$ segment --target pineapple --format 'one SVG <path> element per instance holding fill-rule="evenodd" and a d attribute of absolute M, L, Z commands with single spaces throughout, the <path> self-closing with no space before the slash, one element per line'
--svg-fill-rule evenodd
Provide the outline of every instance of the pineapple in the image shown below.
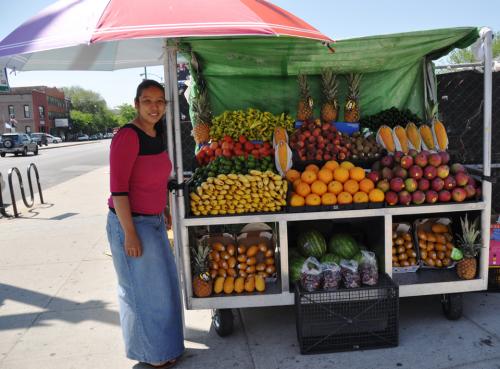
<path fill-rule="evenodd" d="M 458 236 L 458 243 L 464 257 L 457 265 L 457 273 L 460 278 L 467 280 L 472 279 L 476 276 L 477 268 L 477 256 L 481 247 L 482 247 L 480 240 L 480 232 L 478 229 L 478 218 L 473 222 L 469 222 L 466 214 L 465 220 L 461 219 L 462 234 Z"/>
<path fill-rule="evenodd" d="M 193 129 L 192 134 L 195 140 L 196 144 L 201 144 L 209 142 L 209 135 L 211 118 L 211 114 L 207 91 L 205 88 L 204 90 L 200 92 L 197 99 L 193 101 L 193 111 L 195 120 L 195 124 Z"/>
<path fill-rule="evenodd" d="M 359 96 L 359 88 L 362 75 L 360 74 L 349 74 L 347 77 L 347 82 L 349 91 L 348 93 L 347 100 L 344 107 L 344 118 L 345 122 L 359 122 L 360 117 Z"/>
<path fill-rule="evenodd" d="M 328 68 L 323 71 L 322 76 L 323 93 L 325 98 L 325 101 L 321 109 L 321 117 L 323 121 L 327 122 L 336 121 L 338 114 L 338 103 L 337 99 L 338 83 L 336 77 L 333 73 L 332 69 Z"/>
<path fill-rule="evenodd" d="M 208 256 L 211 248 L 207 245 L 206 240 L 203 240 L 197 247 L 192 249 L 192 253 L 193 259 L 192 261 L 194 274 L 192 280 L 193 293 L 197 297 L 209 297 L 212 293 L 213 283 L 208 270 Z"/>
<path fill-rule="evenodd" d="M 298 77 L 298 81 L 300 94 L 300 99 L 298 104 L 297 113 L 297 120 L 302 121 L 306 121 L 312 117 L 313 111 L 313 101 L 310 95 L 309 88 L 307 80 L 307 76 L 299 73 Z"/>

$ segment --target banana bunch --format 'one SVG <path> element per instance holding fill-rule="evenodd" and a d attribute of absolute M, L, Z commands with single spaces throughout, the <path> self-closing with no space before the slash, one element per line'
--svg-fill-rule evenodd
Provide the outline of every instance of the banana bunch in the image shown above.
<path fill-rule="evenodd" d="M 226 111 L 212 119 L 210 130 L 210 138 L 218 140 L 227 135 L 237 140 L 242 135 L 251 140 L 259 140 L 270 141 L 276 127 L 284 127 L 289 133 L 294 130 L 294 119 L 284 113 L 275 115 L 270 112 L 263 112 L 257 109 L 249 108 L 245 111 L 241 110 L 233 111 Z"/>
<path fill-rule="evenodd" d="M 248 174 L 244 175 L 240 174 L 220 174 L 216 177 L 210 177 L 193 191 L 190 194 L 190 205 L 192 213 L 197 216 L 202 215 L 220 215 L 280 211 L 281 207 L 286 205 L 287 183 L 281 176 L 270 171 L 263 172 L 256 170 L 250 170 Z"/>

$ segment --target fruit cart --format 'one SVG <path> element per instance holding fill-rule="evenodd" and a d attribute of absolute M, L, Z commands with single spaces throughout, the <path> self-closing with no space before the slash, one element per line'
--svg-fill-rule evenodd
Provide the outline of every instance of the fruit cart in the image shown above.
<path fill-rule="evenodd" d="M 288 305 L 294 305 L 294 293 L 289 280 L 289 245 L 295 241 L 294 229 L 303 222 L 347 222 L 377 230 L 369 239 L 379 258 L 379 268 L 390 276 L 399 286 L 399 296 L 441 295 L 444 314 L 450 319 L 459 319 L 462 309 L 462 292 L 486 290 L 488 279 L 488 248 L 491 201 L 490 164 L 491 160 L 491 105 L 492 101 L 491 74 L 491 43 L 492 35 L 490 30 L 482 30 L 480 39 L 484 56 L 482 65 L 484 72 L 484 120 L 483 163 L 481 175 L 482 199 L 470 202 L 411 206 L 387 206 L 358 209 L 341 209 L 329 211 L 282 212 L 215 216 L 195 216 L 189 212 L 188 191 L 184 186 L 177 187 L 171 199 L 173 216 L 177 220 L 174 225 L 175 245 L 181 270 L 184 300 L 187 309 L 215 309 L 214 325 L 219 334 L 226 335 L 232 331 L 232 314 L 230 309 L 237 308 Z M 233 225 L 250 223 L 274 223 L 276 232 L 279 270 L 277 281 L 263 293 L 220 295 L 201 298 L 193 296 L 190 245 L 190 231 L 197 227 Z M 455 219 L 466 214 L 472 214 L 480 218 L 483 249 L 480 254 L 478 275 L 472 280 L 460 280 L 454 270 L 422 270 L 418 273 L 393 273 L 391 241 L 394 223 L 411 222 L 418 218 L 434 218 L 444 216 Z M 179 46 L 181 52 L 189 50 L 208 60 L 216 59 L 215 54 L 227 55 L 228 59 L 252 59 L 249 64 L 258 65 L 258 56 L 254 58 L 238 53 L 243 48 L 256 46 L 241 40 L 223 44 L 215 42 L 208 45 L 196 41 Z M 240 95 L 234 97 L 224 105 L 219 98 L 228 96 L 219 90 L 231 87 L 228 82 L 239 83 L 245 77 L 234 80 L 225 80 L 218 65 L 211 65 L 207 62 L 205 72 L 208 85 L 220 83 L 215 110 L 239 109 L 238 100 L 251 102 L 256 90 L 246 91 L 242 87 Z M 272 60 L 281 65 L 262 65 L 263 69 L 283 68 L 284 73 L 296 74 L 299 69 L 315 71 L 311 64 L 324 62 L 328 58 L 341 57 L 342 44 L 340 41 L 338 55 L 327 52 L 321 56 L 315 55 L 309 59 L 295 56 L 287 60 L 290 64 L 285 66 L 279 56 Z M 449 40 L 435 45 L 421 55 L 422 62 L 418 64 L 425 68 L 429 65 L 426 60 L 446 53 L 456 46 L 467 46 L 474 41 L 458 31 L 443 30 L 443 34 L 449 32 Z M 169 149 L 175 160 L 177 178 L 184 178 L 179 118 L 175 118 L 173 126 L 168 125 Z M 271 99 L 269 91 L 262 94 L 273 103 L 279 105 L 278 111 L 287 109 L 287 102 L 290 98 L 289 91 L 296 91 L 295 79 L 280 85 L 281 96 Z M 304 54 L 318 51 L 299 41 L 284 46 L 302 48 Z M 416 80 L 429 74 L 417 73 L 411 83 L 428 93 L 427 84 Z M 369 38 L 356 40 L 348 45 L 362 49 L 373 40 Z M 347 73 L 358 68 L 355 64 L 339 62 L 340 72 Z M 177 86 L 175 73 L 171 69 L 164 72 L 168 77 L 167 85 Z M 414 71 L 395 68 L 396 79 L 403 78 L 401 74 Z M 262 82 L 259 87 L 272 89 L 273 81 L 264 81 L 260 75 Z M 414 107 L 418 102 L 411 96 L 406 96 L 408 104 Z M 266 53 L 267 44 L 265 39 L 261 45 L 262 49 L 251 49 Z M 396 91 L 387 98 L 400 100 Z M 386 39 L 397 43 L 396 39 L 405 35 L 398 35 Z M 376 78 L 388 78 L 391 72 L 386 72 Z M 438 38 L 439 32 L 431 32 L 427 36 Z M 175 50 L 171 48 L 169 57 L 175 58 Z M 173 98 L 175 108 L 178 100 L 174 93 Z M 373 79 L 373 83 L 380 83 L 381 79 Z M 381 105 L 387 106 L 388 102 L 384 101 Z M 175 110 L 175 117 L 179 116 Z"/>

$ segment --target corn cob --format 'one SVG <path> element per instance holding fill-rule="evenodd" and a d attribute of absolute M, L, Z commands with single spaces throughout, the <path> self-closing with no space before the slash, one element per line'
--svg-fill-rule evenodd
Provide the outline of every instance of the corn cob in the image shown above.
<path fill-rule="evenodd" d="M 280 141 L 277 145 L 275 152 L 275 164 L 277 169 L 281 176 L 285 176 L 285 173 L 291 168 L 292 164 L 292 152 L 290 148 L 286 142 Z"/>
<path fill-rule="evenodd" d="M 422 142 L 420 134 L 417 127 L 414 122 L 409 122 L 406 127 L 406 133 L 409 143 L 410 148 L 412 148 L 418 151 L 421 151 L 421 144 Z"/>
<path fill-rule="evenodd" d="M 423 148 L 429 150 L 434 150 L 435 148 L 434 138 L 432 132 L 431 128 L 427 125 L 424 124 L 419 127 L 420 136 L 422 137 Z"/>
<path fill-rule="evenodd" d="M 441 151 L 445 151 L 447 149 L 448 145 L 448 138 L 446 130 L 444 125 L 440 120 L 436 119 L 435 119 L 432 124 L 432 130 L 435 144 L 437 149 Z"/>
<path fill-rule="evenodd" d="M 395 150 L 395 144 L 391 128 L 385 125 L 382 125 L 379 129 L 377 133 L 377 142 L 382 146 L 389 152 L 394 152 Z"/>
<path fill-rule="evenodd" d="M 280 141 L 282 141 L 286 143 L 288 143 L 288 135 L 285 128 L 281 127 L 276 127 L 274 131 L 273 140 L 273 147 L 276 148 Z"/>
<path fill-rule="evenodd" d="M 406 154 L 409 150 L 408 140 L 405 129 L 402 126 L 398 125 L 393 128 L 393 129 L 395 145 L 397 150 L 402 152 Z"/>

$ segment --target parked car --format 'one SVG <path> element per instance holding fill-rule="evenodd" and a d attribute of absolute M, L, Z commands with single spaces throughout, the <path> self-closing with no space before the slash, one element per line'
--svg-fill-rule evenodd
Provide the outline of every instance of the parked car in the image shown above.
<path fill-rule="evenodd" d="M 114 138 L 113 137 L 113 133 L 109 132 L 107 133 L 105 133 L 103 138 L 108 139 Z"/>
<path fill-rule="evenodd" d="M 81 134 L 77 136 L 77 141 L 85 141 L 89 140 L 89 136 L 85 134 Z"/>
<path fill-rule="evenodd" d="M 32 140 L 27 134 L 21 133 L 5 133 L 1 135 L 0 148 L 0 156 L 4 158 L 7 153 L 12 153 L 16 156 L 21 153 L 23 156 L 27 156 L 28 152 L 33 152 L 34 155 L 38 155 L 38 147 L 37 143 Z"/>
<path fill-rule="evenodd" d="M 46 134 L 42 132 L 36 132 L 30 134 L 31 139 L 35 142 L 40 146 L 44 145 L 47 146 L 49 142 L 47 138 L 47 134 Z"/>
<path fill-rule="evenodd" d="M 57 136 L 49 135 L 51 134 L 46 134 L 47 139 L 48 143 L 60 143 L 62 142 L 62 138 Z"/>

